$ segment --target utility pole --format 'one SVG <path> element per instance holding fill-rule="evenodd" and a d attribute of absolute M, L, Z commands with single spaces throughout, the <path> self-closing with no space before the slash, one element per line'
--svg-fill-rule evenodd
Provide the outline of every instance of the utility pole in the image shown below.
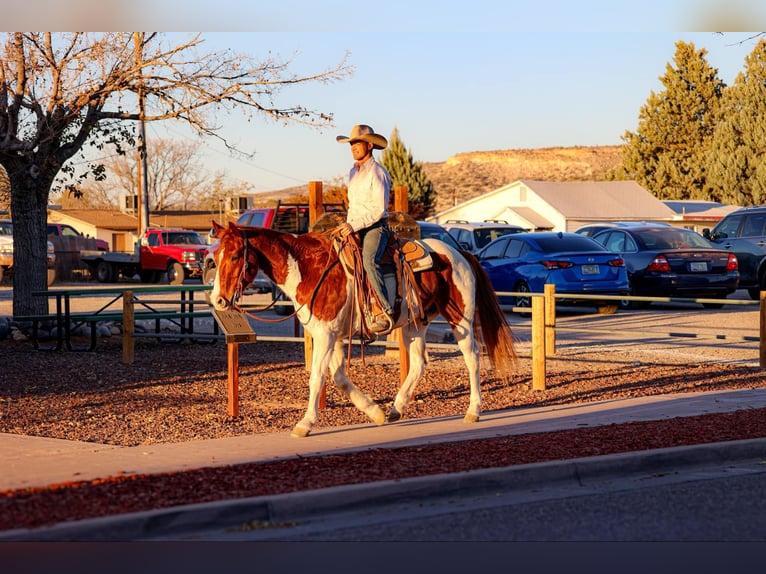
<path fill-rule="evenodd" d="M 149 203 L 147 173 L 147 153 L 145 131 L 145 107 L 142 74 L 143 58 L 143 44 L 144 34 L 140 32 L 134 32 L 134 40 L 137 66 L 139 71 L 138 90 L 139 131 L 138 136 L 138 161 L 137 165 L 138 187 L 137 185 L 139 223 L 137 236 L 142 237 L 149 225 Z"/>

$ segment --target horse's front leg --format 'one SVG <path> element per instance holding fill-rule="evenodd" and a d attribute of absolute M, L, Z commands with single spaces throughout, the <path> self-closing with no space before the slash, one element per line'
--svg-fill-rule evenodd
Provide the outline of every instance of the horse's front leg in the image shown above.
<path fill-rule="evenodd" d="M 328 333 L 320 333 L 313 336 L 312 366 L 309 381 L 309 398 L 306 412 L 304 416 L 292 430 L 291 436 L 300 438 L 308 436 L 317 420 L 320 396 L 323 386 L 331 354 L 331 347 L 334 341 Z"/>
<path fill-rule="evenodd" d="M 365 393 L 358 388 L 348 377 L 345 370 L 345 360 L 344 345 L 342 341 L 337 341 L 330 362 L 330 370 L 331 376 L 337 387 L 345 393 L 356 407 L 370 418 L 375 424 L 380 425 L 384 423 L 386 418 L 382 409 Z"/>
<path fill-rule="evenodd" d="M 418 329 L 411 325 L 407 325 L 401 329 L 401 335 L 408 351 L 409 361 L 409 371 L 396 396 L 388 417 L 388 422 L 395 422 L 403 416 L 408 406 L 415 389 L 416 385 L 423 375 L 425 368 L 425 336 L 427 324 Z"/>

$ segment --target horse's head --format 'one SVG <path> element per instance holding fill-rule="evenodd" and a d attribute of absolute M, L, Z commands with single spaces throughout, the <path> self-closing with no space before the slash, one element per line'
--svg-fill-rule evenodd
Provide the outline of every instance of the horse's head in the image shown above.
<path fill-rule="evenodd" d="M 248 257 L 247 243 L 239 227 L 230 222 L 228 227 L 223 227 L 213 221 L 213 231 L 219 243 L 214 254 L 217 271 L 211 294 L 211 302 L 216 310 L 226 310 L 232 307 L 237 301 L 247 285 L 251 283 L 259 270 L 254 257 Z"/>

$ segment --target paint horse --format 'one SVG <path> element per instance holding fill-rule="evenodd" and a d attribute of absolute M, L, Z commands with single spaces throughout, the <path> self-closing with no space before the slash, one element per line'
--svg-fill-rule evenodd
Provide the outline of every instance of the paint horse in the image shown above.
<path fill-rule="evenodd" d="M 352 403 L 378 425 L 387 421 L 383 410 L 348 378 L 345 370 L 343 337 L 360 330 L 360 318 L 354 300 L 354 285 L 340 263 L 331 235 L 327 232 L 311 232 L 297 236 L 261 227 L 240 227 L 232 223 L 225 228 L 213 221 L 214 232 L 219 241 L 215 254 L 217 272 L 211 295 L 211 304 L 218 310 L 236 309 L 238 297 L 260 269 L 293 301 L 298 318 L 313 338 L 313 350 L 309 386 L 309 399 L 305 414 L 292 431 L 293 436 L 306 437 L 317 420 L 320 396 L 328 371 L 336 386 L 347 394 Z M 409 370 L 396 396 L 387 419 L 390 423 L 397 420 L 404 414 L 416 387 L 424 372 L 426 360 L 425 336 L 429 321 L 440 314 L 451 327 L 468 369 L 470 392 L 469 406 L 464 418 L 466 422 L 478 422 L 481 408 L 480 369 L 480 346 L 483 342 L 491 364 L 499 376 L 507 380 L 516 358 L 512 334 L 485 271 L 472 255 L 458 251 L 438 240 L 424 239 L 433 259 L 432 268 L 413 274 L 424 320 L 410 317 L 407 305 L 402 305 L 396 321 L 409 355 Z"/>

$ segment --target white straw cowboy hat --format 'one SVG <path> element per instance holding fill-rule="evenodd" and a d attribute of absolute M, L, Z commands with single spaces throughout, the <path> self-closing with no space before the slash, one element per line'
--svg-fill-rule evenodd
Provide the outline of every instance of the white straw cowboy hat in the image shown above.
<path fill-rule="evenodd" d="M 335 138 L 338 143 L 347 143 L 360 140 L 374 144 L 373 145 L 374 149 L 385 149 L 388 143 L 385 137 L 375 133 L 371 127 L 367 125 L 356 125 L 352 128 L 351 133 L 348 137 L 340 135 Z"/>

